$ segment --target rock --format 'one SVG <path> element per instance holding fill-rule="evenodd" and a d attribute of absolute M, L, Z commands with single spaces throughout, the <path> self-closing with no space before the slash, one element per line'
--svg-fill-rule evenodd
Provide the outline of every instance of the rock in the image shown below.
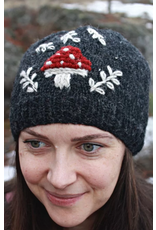
<path fill-rule="evenodd" d="M 14 80 L 18 69 L 19 63 L 23 53 L 21 49 L 17 46 L 14 45 L 10 42 L 5 39 L 4 42 L 5 55 L 4 56 L 4 89 L 5 93 L 4 102 L 4 115 L 5 119 L 8 119 L 9 113 L 10 101 L 10 97 Z"/>

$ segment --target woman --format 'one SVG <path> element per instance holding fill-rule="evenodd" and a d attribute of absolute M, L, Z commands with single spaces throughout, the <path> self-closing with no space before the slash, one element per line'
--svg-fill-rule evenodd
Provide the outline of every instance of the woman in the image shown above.
<path fill-rule="evenodd" d="M 64 31 L 50 35 L 32 45 L 24 55 L 16 78 L 12 94 L 10 118 L 11 130 L 16 143 L 16 158 L 17 178 L 9 185 L 12 192 L 11 201 L 7 202 L 5 216 L 5 230 L 20 230 L 49 230 L 53 229 L 114 230 L 152 230 L 152 190 L 148 184 L 135 173 L 132 157 L 140 151 L 143 145 L 148 116 L 148 100 L 150 76 L 150 71 L 148 65 L 140 52 L 119 33 L 109 30 L 101 30 L 89 26 L 85 26 L 69 32 Z"/>

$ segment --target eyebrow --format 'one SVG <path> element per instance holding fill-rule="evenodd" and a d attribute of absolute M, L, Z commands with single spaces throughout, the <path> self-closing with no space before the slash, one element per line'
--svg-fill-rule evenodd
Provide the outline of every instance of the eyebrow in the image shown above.
<path fill-rule="evenodd" d="M 47 140 L 48 140 L 48 137 L 47 137 L 32 130 L 28 128 L 27 128 L 24 130 L 22 131 L 25 132 L 36 137 L 41 138 Z"/>
<path fill-rule="evenodd" d="M 88 135 L 81 137 L 72 138 L 71 140 L 72 142 L 79 141 L 86 141 L 99 138 L 108 138 L 113 139 L 113 136 L 112 136 L 105 134 L 91 134 L 93 135 Z"/>
<path fill-rule="evenodd" d="M 82 141 L 86 141 L 100 138 L 108 138 L 113 139 L 114 137 L 110 135 L 106 134 L 94 134 L 90 135 L 86 135 L 81 137 L 72 138 L 71 141 L 72 142 Z M 29 128 L 27 128 L 24 130 L 22 131 L 25 132 L 36 137 L 41 138 L 47 140 L 49 140 L 48 137 L 45 136 L 34 131 Z"/>

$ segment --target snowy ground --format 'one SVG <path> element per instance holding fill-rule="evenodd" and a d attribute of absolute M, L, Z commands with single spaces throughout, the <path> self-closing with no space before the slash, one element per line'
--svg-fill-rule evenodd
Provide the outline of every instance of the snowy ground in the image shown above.
<path fill-rule="evenodd" d="M 4 181 L 8 181 L 14 177 L 15 175 L 15 168 L 12 166 L 5 166 L 4 169 Z"/>
<path fill-rule="evenodd" d="M 153 5 L 143 4 L 137 3 L 125 4 L 119 1 L 112 1 L 111 5 L 111 9 L 112 13 L 124 13 L 128 16 L 126 17 L 134 17 L 149 18 L 147 19 L 153 20 Z M 84 5 L 78 3 L 68 4 L 62 4 L 63 7 L 69 9 L 78 9 L 83 10 L 96 12 L 101 13 L 108 13 L 108 2 L 106 1 L 93 1 L 95 2 L 88 3 Z"/>
<path fill-rule="evenodd" d="M 150 146 L 151 144 L 152 142 L 153 144 L 153 117 L 149 117 L 148 121 L 148 125 L 147 125 L 145 137 L 144 148 L 146 147 L 146 148 Z"/>

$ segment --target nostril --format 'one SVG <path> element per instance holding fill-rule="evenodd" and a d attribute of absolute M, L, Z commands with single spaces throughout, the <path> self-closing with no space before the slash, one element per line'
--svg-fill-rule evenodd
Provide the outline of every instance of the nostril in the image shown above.
<path fill-rule="evenodd" d="M 76 181 L 77 175 L 76 177 L 76 172 L 73 170 L 60 168 L 54 167 L 56 168 L 50 169 L 49 170 L 47 174 L 47 179 L 50 184 L 54 187 L 58 189 L 63 189 L 72 184 Z"/>
<path fill-rule="evenodd" d="M 50 169 L 47 174 L 47 177 L 48 181 L 51 181 L 52 177 L 52 171 Z"/>

